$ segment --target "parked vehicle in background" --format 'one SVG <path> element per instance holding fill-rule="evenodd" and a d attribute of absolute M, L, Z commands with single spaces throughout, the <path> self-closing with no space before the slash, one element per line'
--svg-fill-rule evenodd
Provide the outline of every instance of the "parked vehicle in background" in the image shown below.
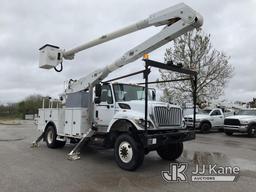
<path fill-rule="evenodd" d="M 209 132 L 212 129 L 223 129 L 224 123 L 224 114 L 222 110 L 223 109 L 216 108 L 214 109 L 213 109 L 209 112 L 207 112 L 203 110 L 198 110 L 197 114 L 196 115 L 196 124 L 195 128 L 199 130 L 203 133 Z M 193 127 L 193 115 L 186 115 L 188 116 L 184 116 L 185 122 L 187 127 Z"/>
<path fill-rule="evenodd" d="M 194 110 L 194 106 L 193 103 L 184 103 L 183 105 L 182 103 L 183 116 L 193 115 Z M 197 106 L 196 107 L 196 114 L 200 108 Z"/>
<path fill-rule="evenodd" d="M 247 133 L 249 137 L 255 137 L 256 135 L 256 110 L 254 109 L 247 109 L 243 110 L 240 110 L 237 115 L 233 116 L 228 116 L 230 117 L 225 118 L 224 123 L 224 131 L 226 135 L 230 136 L 234 133 Z"/>

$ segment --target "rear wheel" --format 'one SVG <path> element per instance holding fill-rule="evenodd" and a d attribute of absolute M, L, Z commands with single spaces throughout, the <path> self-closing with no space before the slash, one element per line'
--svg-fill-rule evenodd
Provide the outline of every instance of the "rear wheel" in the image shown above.
<path fill-rule="evenodd" d="M 251 125 L 248 129 L 248 136 L 251 137 L 255 137 L 256 135 L 256 125 Z"/>
<path fill-rule="evenodd" d="M 49 126 L 48 126 L 45 132 L 45 138 L 44 138 L 46 142 L 48 148 L 61 148 L 65 146 L 66 141 L 59 141 L 55 138 L 57 138 L 57 134 L 55 128 L 51 125 Z"/>
<path fill-rule="evenodd" d="M 116 162 L 120 168 L 131 171 L 136 169 L 140 166 L 142 165 L 144 158 L 144 150 L 141 144 L 136 141 L 135 140 L 131 135 L 127 134 L 122 134 L 116 139 L 114 151 L 115 157 Z"/>
<path fill-rule="evenodd" d="M 160 146 L 157 150 L 158 155 L 163 159 L 173 161 L 180 157 L 183 151 L 183 143 L 173 143 L 175 144 L 170 144 L 162 146 Z"/>
<path fill-rule="evenodd" d="M 207 122 L 203 122 L 200 126 L 200 131 L 201 133 L 205 133 L 209 132 L 211 128 L 211 124 Z"/>

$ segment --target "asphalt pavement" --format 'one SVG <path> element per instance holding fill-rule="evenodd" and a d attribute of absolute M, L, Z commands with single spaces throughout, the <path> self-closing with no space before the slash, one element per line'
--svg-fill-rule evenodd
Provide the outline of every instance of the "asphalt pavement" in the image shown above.
<path fill-rule="evenodd" d="M 47 148 L 45 143 L 40 143 L 39 148 L 31 148 L 31 143 L 41 134 L 37 130 L 35 125 L 28 121 L 24 121 L 19 125 L 0 125 L 0 192 L 40 192 L 59 191 L 63 192 L 70 191 L 74 192 L 91 191 L 134 191 L 184 191 L 188 192 L 193 191 L 201 192 L 216 191 L 230 191 L 234 192 L 239 191 L 256 191 L 256 138 L 249 138 L 244 135 L 226 136 L 224 133 L 218 132 L 207 134 L 197 134 L 196 140 L 186 142 L 184 146 L 185 149 L 183 155 L 177 161 L 172 163 L 188 163 L 188 180 L 185 182 L 167 182 L 162 177 L 162 171 L 166 171 L 170 170 L 170 162 L 161 159 L 156 152 L 152 152 L 145 156 L 144 164 L 135 172 L 122 171 L 115 163 L 112 150 L 97 150 L 86 147 L 81 151 L 81 159 L 76 161 L 71 161 L 67 160 L 67 153 L 75 146 L 71 144 L 67 144 L 63 149 L 51 149 Z M 211 165 L 215 164 L 219 166 L 236 166 L 240 168 L 240 172 L 236 182 L 194 182 L 189 180 L 190 174 L 194 169 L 196 165 Z"/>

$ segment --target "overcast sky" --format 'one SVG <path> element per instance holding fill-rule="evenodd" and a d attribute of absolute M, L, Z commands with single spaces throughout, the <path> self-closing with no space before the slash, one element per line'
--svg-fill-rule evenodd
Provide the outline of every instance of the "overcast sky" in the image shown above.
<path fill-rule="evenodd" d="M 53 44 L 65 49 L 69 49 L 97 37 L 145 18 L 151 14 L 165 8 L 181 2 L 176 0 L 132 0 L 128 1 L 114 0 L 103 1 L 99 0 L 54 0 L 1 0 L 0 13 L 0 103 L 13 102 L 18 101 L 31 94 L 39 94 L 55 96 L 63 92 L 63 82 L 68 79 L 81 77 L 96 69 L 111 63 L 121 55 L 158 31 L 160 30 L 154 27 L 126 36 L 77 54 L 74 61 L 64 61 L 64 69 L 63 73 L 57 73 L 53 70 L 43 70 L 38 67 L 38 48 L 47 43 Z M 256 96 L 256 64 L 255 44 L 256 24 L 256 0 L 242 0 L 184 0 L 184 2 L 203 15 L 204 19 L 203 31 L 211 34 L 213 47 L 224 52 L 231 57 L 230 62 L 235 68 L 235 73 L 225 89 L 224 98 L 232 101 L 241 100 L 247 101 Z M 110 75 L 124 74 L 143 68 L 143 62 L 139 60 Z M 152 59 L 163 61 L 163 54 L 168 45 L 149 54 Z M 158 73 L 154 72 L 151 78 L 156 78 Z"/>

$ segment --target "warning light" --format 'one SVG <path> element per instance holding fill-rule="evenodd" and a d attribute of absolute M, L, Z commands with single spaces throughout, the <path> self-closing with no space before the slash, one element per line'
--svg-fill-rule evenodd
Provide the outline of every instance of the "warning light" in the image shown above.
<path fill-rule="evenodd" d="M 149 59 L 149 55 L 148 54 L 144 54 L 143 57 L 143 59 Z"/>

